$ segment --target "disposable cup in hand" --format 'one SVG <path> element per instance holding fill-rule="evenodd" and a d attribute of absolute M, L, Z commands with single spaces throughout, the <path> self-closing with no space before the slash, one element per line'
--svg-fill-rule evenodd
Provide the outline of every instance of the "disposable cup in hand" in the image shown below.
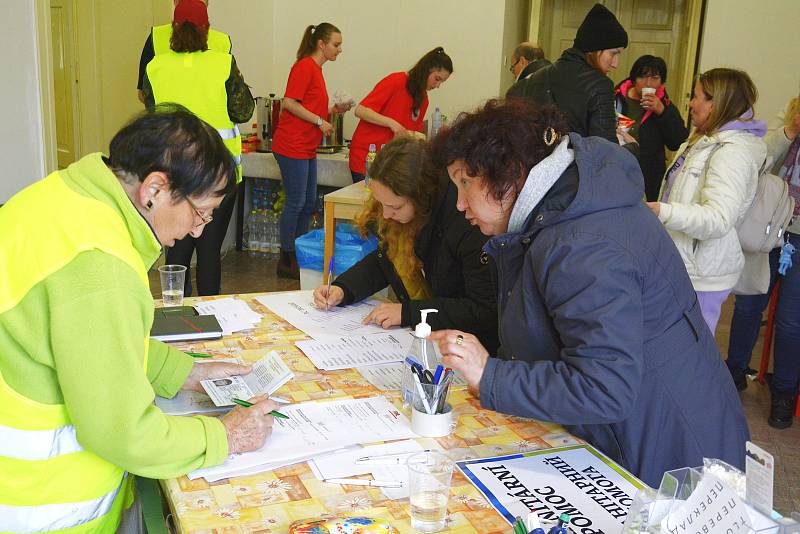
<path fill-rule="evenodd" d="M 656 91 L 656 89 L 651 87 L 643 87 L 641 91 L 642 97 L 643 97 L 650 95 L 655 95 Z"/>
<path fill-rule="evenodd" d="M 165 265 L 158 268 L 159 271 L 162 291 L 162 297 L 164 306 L 181 306 L 183 303 L 186 267 L 182 265 Z"/>
<path fill-rule="evenodd" d="M 429 533 L 444 530 L 454 462 L 446 455 L 436 451 L 427 451 L 415 454 L 409 457 L 407 461 L 409 476 L 410 510 L 412 527 L 418 531 Z"/>

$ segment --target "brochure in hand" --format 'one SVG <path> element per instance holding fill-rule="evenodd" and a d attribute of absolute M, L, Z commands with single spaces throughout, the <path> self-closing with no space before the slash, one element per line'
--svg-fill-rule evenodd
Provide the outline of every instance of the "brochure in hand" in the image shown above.
<path fill-rule="evenodd" d="M 261 394 L 271 394 L 295 376 L 275 351 L 270 351 L 266 356 L 254 364 L 249 374 L 201 381 L 201 385 L 216 406 L 234 406 L 234 398 L 245 400 Z"/>

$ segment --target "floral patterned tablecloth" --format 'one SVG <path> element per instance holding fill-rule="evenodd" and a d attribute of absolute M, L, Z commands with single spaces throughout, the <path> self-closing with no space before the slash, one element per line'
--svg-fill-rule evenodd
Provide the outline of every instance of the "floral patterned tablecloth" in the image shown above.
<path fill-rule="evenodd" d="M 393 525 L 402 533 L 416 533 L 410 524 L 408 499 L 388 500 L 379 489 L 321 483 L 313 474 L 307 464 L 303 463 L 251 476 L 232 478 L 209 484 L 204 479 L 190 480 L 186 477 L 162 481 L 162 486 L 173 515 L 174 522 L 181 533 L 287 533 L 292 522 L 325 514 L 352 514 L 379 518 Z M 262 357 L 265 349 L 277 351 L 295 374 L 295 378 L 275 393 L 294 402 L 343 398 L 361 398 L 383 394 L 397 405 L 401 405 L 398 393 L 381 392 L 368 383 L 356 370 L 319 371 L 293 343 L 308 337 L 255 300 L 256 294 L 236 295 L 264 317 L 257 328 L 228 336 L 220 340 L 177 344 L 182 350 L 211 353 L 216 357 L 237 357 L 253 362 Z M 507 416 L 480 408 L 478 400 L 463 388 L 452 391 L 449 399 L 459 420 L 453 435 L 436 439 L 422 438 L 418 441 L 427 448 L 442 448 L 457 459 L 493 456 L 572 444 L 579 442 L 557 424 Z M 510 531 L 509 525 L 466 478 L 457 470 L 453 477 L 446 521 L 447 532 L 463 534 L 504 534 Z M 188 304 L 214 297 L 187 299 Z"/>

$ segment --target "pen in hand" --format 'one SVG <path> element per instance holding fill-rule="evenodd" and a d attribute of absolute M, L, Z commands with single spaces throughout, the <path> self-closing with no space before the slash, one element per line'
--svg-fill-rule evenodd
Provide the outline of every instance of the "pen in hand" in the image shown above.
<path fill-rule="evenodd" d="M 328 302 L 330 297 L 331 285 L 333 277 L 334 256 L 332 255 L 329 261 L 328 271 L 328 275 L 327 288 L 325 299 L 325 311 L 328 311 L 329 307 Z"/>
<path fill-rule="evenodd" d="M 231 398 L 231 401 L 240 406 L 247 408 L 252 407 L 253 403 L 241 399 L 235 398 Z M 270 414 L 277 418 L 285 419 L 289 419 L 288 416 L 276 410 L 271 410 Z"/>

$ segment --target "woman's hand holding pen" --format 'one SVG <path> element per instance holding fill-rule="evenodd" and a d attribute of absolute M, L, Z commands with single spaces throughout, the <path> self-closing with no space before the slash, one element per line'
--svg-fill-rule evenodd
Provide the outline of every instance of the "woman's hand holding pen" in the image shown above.
<path fill-rule="evenodd" d="M 314 290 L 313 297 L 315 306 L 319 309 L 328 309 L 341 303 L 344 297 L 344 293 L 341 287 L 322 285 Z"/>
<path fill-rule="evenodd" d="M 226 431 L 228 443 L 229 454 L 248 452 L 261 448 L 272 433 L 272 427 L 274 423 L 274 418 L 270 413 L 279 407 L 278 403 L 269 399 L 266 395 L 260 395 L 248 400 L 253 404 L 249 407 L 236 406 L 221 419 Z"/>
<path fill-rule="evenodd" d="M 361 322 L 366 325 L 372 323 L 384 328 L 388 328 L 401 325 L 402 319 L 402 304 L 396 303 L 384 303 L 375 307 Z"/>
<path fill-rule="evenodd" d="M 252 366 L 233 363 L 208 361 L 204 363 L 195 362 L 181 389 L 205 393 L 205 391 L 200 383 L 203 380 L 226 378 L 230 376 L 245 375 L 252 371 Z"/>
<path fill-rule="evenodd" d="M 431 333 L 430 339 L 438 344 L 439 349 L 443 357 L 442 364 L 455 370 L 465 377 L 470 392 L 478 399 L 480 391 L 480 382 L 489 356 L 488 352 L 474 335 L 456 330 L 440 330 Z"/>

